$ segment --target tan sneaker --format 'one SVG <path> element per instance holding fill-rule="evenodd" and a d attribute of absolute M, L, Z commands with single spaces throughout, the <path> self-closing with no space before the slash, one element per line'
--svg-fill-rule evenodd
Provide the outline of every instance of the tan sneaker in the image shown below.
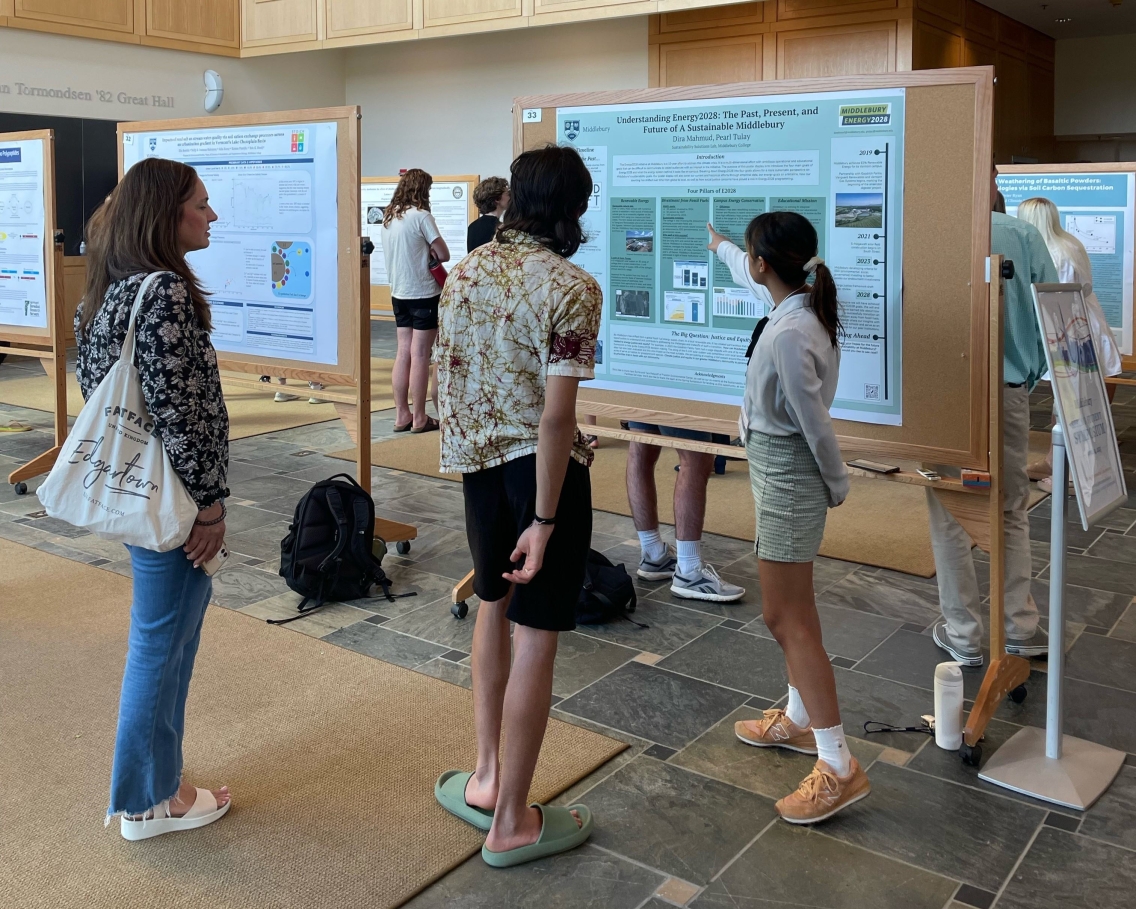
<path fill-rule="evenodd" d="M 818 753 L 814 735 L 811 728 L 802 728 L 791 722 L 783 709 L 765 710 L 762 719 L 735 722 L 735 732 L 738 739 L 747 744 L 758 747 L 779 747 L 813 756 Z"/>
<path fill-rule="evenodd" d="M 870 781 L 855 757 L 851 757 L 850 774 L 842 778 L 836 775 L 832 768 L 822 760 L 818 760 L 811 774 L 804 779 L 796 791 L 778 801 L 774 807 L 785 821 L 793 824 L 806 825 L 825 820 L 852 804 L 867 796 L 871 790 Z"/>

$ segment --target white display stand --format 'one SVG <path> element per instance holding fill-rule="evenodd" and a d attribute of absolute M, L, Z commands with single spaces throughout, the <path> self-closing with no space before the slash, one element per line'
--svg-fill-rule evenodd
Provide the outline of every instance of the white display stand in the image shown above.
<path fill-rule="evenodd" d="M 1046 728 L 1025 727 L 1008 740 L 989 761 L 978 778 L 1023 794 L 1082 811 L 1091 806 L 1114 780 L 1125 760 L 1125 752 L 1063 734 L 1063 689 L 1065 658 L 1065 626 L 1066 510 L 1071 472 L 1084 529 L 1123 504 L 1127 497 L 1108 400 L 1093 343 L 1084 343 L 1088 333 L 1080 285 L 1034 285 L 1035 308 L 1045 336 L 1047 360 L 1058 410 L 1058 423 L 1053 429 L 1053 487 L 1051 525 L 1050 608 Z"/>

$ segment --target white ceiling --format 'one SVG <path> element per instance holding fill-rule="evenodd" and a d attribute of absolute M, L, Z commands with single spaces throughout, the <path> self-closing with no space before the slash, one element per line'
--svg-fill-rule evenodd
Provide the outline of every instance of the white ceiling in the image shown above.
<path fill-rule="evenodd" d="M 1136 0 L 1123 0 L 1116 6 L 1114 0 L 980 0 L 980 2 L 1057 39 L 1136 33 Z M 1070 22 L 1059 24 L 1056 19 L 1070 17 Z"/>

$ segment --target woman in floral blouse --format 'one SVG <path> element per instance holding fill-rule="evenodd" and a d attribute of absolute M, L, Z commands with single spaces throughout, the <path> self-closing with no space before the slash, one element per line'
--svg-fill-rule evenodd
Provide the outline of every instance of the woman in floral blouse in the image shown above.
<path fill-rule="evenodd" d="M 209 225 L 217 219 L 204 186 L 193 169 L 178 162 L 153 158 L 141 161 L 129 171 L 88 225 L 88 276 L 85 294 L 76 316 L 78 351 L 76 373 L 84 398 L 88 398 L 120 356 L 137 291 L 148 274 L 159 273 L 146 291 L 136 320 L 136 360 L 146 404 L 171 463 L 201 511 L 184 547 L 162 553 L 129 546 L 134 588 L 127 656 L 121 695 L 108 816 L 121 815 L 121 834 L 130 841 L 205 825 L 222 816 L 230 807 L 228 788 L 198 789 L 181 781 L 185 705 L 204 614 L 211 592 L 211 578 L 200 568 L 216 554 L 223 543 L 228 452 L 228 417 L 221 390 L 216 354 L 210 340 L 210 305 L 184 255 L 209 246 Z"/>

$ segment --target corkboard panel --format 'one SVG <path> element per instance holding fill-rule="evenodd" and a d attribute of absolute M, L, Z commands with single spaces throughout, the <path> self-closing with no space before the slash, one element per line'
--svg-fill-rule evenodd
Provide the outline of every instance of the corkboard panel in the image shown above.
<path fill-rule="evenodd" d="M 556 109 L 560 107 L 682 100 L 906 87 L 904 183 L 903 296 L 903 426 L 888 426 L 839 420 L 834 422 L 843 450 L 981 469 L 988 468 L 990 319 L 984 260 L 989 253 L 993 70 L 989 66 L 856 77 L 698 86 L 517 98 L 514 102 L 514 152 L 556 141 Z M 720 430 L 721 420 L 736 421 L 736 406 L 581 387 L 581 401 L 707 418 Z M 542 108 L 540 123 L 522 123 L 523 109 Z"/>

